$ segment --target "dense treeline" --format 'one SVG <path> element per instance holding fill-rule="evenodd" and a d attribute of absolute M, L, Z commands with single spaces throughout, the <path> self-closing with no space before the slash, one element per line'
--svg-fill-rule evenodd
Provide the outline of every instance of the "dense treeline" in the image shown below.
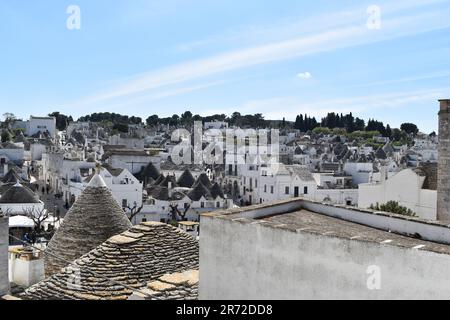
<path fill-rule="evenodd" d="M 403 123 L 400 129 L 391 129 L 390 125 L 370 118 L 367 123 L 362 118 L 354 117 L 351 112 L 347 114 L 329 113 L 318 122 L 316 118 L 301 114 L 297 116 L 294 123 L 287 123 L 283 118 L 283 121 L 277 121 L 265 120 L 261 113 L 244 115 L 238 112 L 234 112 L 230 117 L 224 114 L 218 114 L 207 116 L 194 115 L 189 110 L 179 115 L 175 114 L 170 117 L 160 117 L 156 114 L 150 116 L 145 120 L 145 124 L 152 126 L 159 125 L 182 126 L 187 126 L 191 125 L 196 121 L 208 122 L 215 121 L 224 121 L 233 126 L 260 128 L 263 127 L 282 127 L 280 128 L 292 127 L 303 132 L 311 131 L 319 127 L 334 129 L 336 128 L 343 129 L 348 133 L 352 133 L 358 131 L 379 132 L 382 136 L 397 140 L 401 139 L 402 132 L 414 135 L 418 133 L 418 129 L 416 125 L 411 123 Z M 112 122 L 116 128 L 120 127 L 121 131 L 125 131 L 123 127 L 128 124 L 142 124 L 142 119 L 138 117 L 122 115 L 114 113 L 105 112 L 101 113 L 95 113 L 79 118 L 78 121 L 104 122 Z M 60 120 L 61 124 L 67 122 L 67 117 L 56 112 L 53 115 L 57 116 L 57 124 L 59 117 L 64 117 Z"/>
<path fill-rule="evenodd" d="M 156 115 L 149 116 L 146 120 L 146 124 L 150 126 L 158 125 L 158 124 L 175 126 L 180 125 L 191 125 L 195 121 L 209 122 L 218 121 L 222 121 L 226 122 L 231 125 L 243 127 L 249 126 L 247 127 L 259 128 L 266 127 L 270 121 L 265 120 L 262 114 L 258 113 L 253 115 L 242 115 L 238 112 L 234 112 L 230 117 L 224 114 L 218 114 L 207 116 L 193 115 L 190 111 L 186 111 L 180 116 L 174 114 L 172 117 L 160 118 Z"/>
<path fill-rule="evenodd" d="M 141 124 L 142 122 L 142 118 L 133 116 L 130 117 L 126 115 L 124 115 L 113 113 L 107 112 L 104 112 L 100 113 L 94 113 L 90 115 L 87 115 L 78 119 L 78 121 L 83 122 L 110 122 L 114 124 Z"/>
<path fill-rule="evenodd" d="M 318 121 L 315 117 L 311 117 L 306 114 L 301 114 L 297 116 L 295 122 L 288 122 L 284 120 L 265 120 L 261 113 L 243 115 L 239 112 L 235 112 L 230 116 L 223 114 L 216 114 L 209 116 L 201 116 L 187 111 L 179 115 L 175 114 L 170 117 L 165 117 L 161 118 L 156 114 L 148 117 L 144 123 L 149 126 L 161 125 L 180 126 L 190 126 L 196 121 L 208 122 L 217 121 L 223 121 L 232 126 L 259 128 L 267 127 L 276 128 L 294 128 L 304 132 L 313 131 L 323 133 L 330 132 L 325 129 L 336 130 L 334 129 L 341 129 L 348 134 L 366 132 L 377 132 L 384 137 L 387 137 L 394 141 L 405 141 L 409 135 L 416 135 L 419 131 L 417 125 L 410 123 L 403 123 L 400 128 L 391 129 L 390 125 L 374 119 L 369 119 L 367 123 L 362 119 L 354 116 L 351 112 L 347 114 L 337 113 L 332 112 Z M 133 124 L 142 124 L 143 120 L 139 117 L 123 115 L 115 113 L 106 112 L 89 114 L 79 118 L 78 121 L 102 122 L 110 124 L 114 130 L 121 132 L 128 132 L 128 125 Z M 48 115 L 56 117 L 56 127 L 61 131 L 66 129 L 69 123 L 73 121 L 72 116 L 65 115 L 57 111 Z M 5 114 L 5 123 L 14 115 Z M 6 134 L 4 134 L 4 140 L 6 140 Z"/>
<path fill-rule="evenodd" d="M 346 114 L 339 114 L 332 112 L 333 113 L 328 113 L 326 117 L 322 118 L 320 123 L 317 122 L 315 118 L 311 118 L 306 115 L 298 115 L 294 124 L 294 128 L 306 132 L 314 130 L 321 133 L 327 132 L 327 130 L 319 130 L 316 128 L 324 128 L 332 130 L 335 129 L 344 129 L 346 133 L 361 132 L 376 132 L 395 141 L 405 140 L 407 135 L 416 135 L 419 131 L 417 125 L 410 123 L 405 123 L 401 125 L 400 129 L 392 129 L 389 124 L 384 125 L 383 122 L 373 119 L 369 119 L 366 126 L 365 121 L 357 117 L 355 118 L 352 113 Z"/>

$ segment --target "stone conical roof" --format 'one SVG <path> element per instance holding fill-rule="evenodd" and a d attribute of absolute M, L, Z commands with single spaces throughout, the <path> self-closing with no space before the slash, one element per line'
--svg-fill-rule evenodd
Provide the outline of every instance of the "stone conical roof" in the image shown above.
<path fill-rule="evenodd" d="M 6 183 L 10 184 L 14 184 L 18 182 L 23 182 L 23 179 L 12 169 L 10 169 L 7 173 L 2 179 L 2 182 L 6 184 Z"/>
<path fill-rule="evenodd" d="M 190 188 L 194 185 L 195 181 L 195 180 L 189 169 L 186 169 L 179 178 L 177 182 L 178 186 L 186 188 Z"/>
<path fill-rule="evenodd" d="M 154 166 L 152 162 L 151 162 L 137 174 L 137 178 L 142 182 L 144 182 L 144 184 L 147 184 L 152 181 L 157 180 L 160 175 L 160 173 L 158 169 Z"/>
<path fill-rule="evenodd" d="M 198 269 L 199 261 L 199 249 L 198 240 L 186 233 L 172 226 L 157 222 L 145 222 L 122 233 L 112 237 L 75 261 L 73 266 L 66 267 L 56 274 L 28 288 L 21 297 L 25 299 L 48 300 L 60 299 L 109 300 L 124 300 L 134 292 L 123 285 L 139 288 L 146 286 L 149 281 L 153 281 L 166 274 Z M 79 271 L 79 283 L 74 283 L 74 269 Z M 121 283 L 112 283 L 103 277 L 116 280 Z"/>
<path fill-rule="evenodd" d="M 162 174 L 154 181 L 153 185 L 159 185 L 165 178 L 166 177 Z"/>
<path fill-rule="evenodd" d="M 389 142 L 387 142 L 383 147 L 384 152 L 388 155 L 393 153 L 395 151 L 391 143 Z"/>
<path fill-rule="evenodd" d="M 386 159 L 387 157 L 386 153 L 383 148 L 380 147 L 376 152 L 375 154 L 378 159 Z"/>
<path fill-rule="evenodd" d="M 198 201 L 200 200 L 202 196 L 206 199 L 212 199 L 212 197 L 211 193 L 208 188 L 204 186 L 202 182 L 198 180 L 193 187 L 193 189 L 188 193 L 188 197 L 192 200 L 194 201 Z"/>
<path fill-rule="evenodd" d="M 214 199 L 218 198 L 216 197 L 224 198 L 224 195 L 222 190 L 218 183 L 216 183 L 212 186 L 211 190 L 211 194 Z"/>
<path fill-rule="evenodd" d="M 7 204 L 21 204 L 40 203 L 39 197 L 32 191 L 18 182 L 12 186 L 4 192 L 0 198 L 0 203 Z"/>
<path fill-rule="evenodd" d="M 111 237 L 125 231 L 132 226 L 128 218 L 125 214 L 123 210 L 116 201 L 100 176 L 96 174 L 81 195 L 74 204 L 65 217 L 64 221 L 51 240 L 45 252 L 45 272 L 47 276 L 58 272 L 68 264 L 60 259 L 55 258 L 55 256 L 65 259 L 67 261 L 73 261 L 102 243 Z"/>
<path fill-rule="evenodd" d="M 162 187 L 169 187 L 169 183 L 171 184 L 171 188 L 179 187 L 178 186 L 175 177 L 176 176 L 173 176 L 169 175 L 165 177 L 158 185 Z"/>
<path fill-rule="evenodd" d="M 207 189 L 211 189 L 212 188 L 212 184 L 207 175 L 205 174 L 207 173 L 202 173 L 198 178 L 195 184 L 200 181 Z"/>

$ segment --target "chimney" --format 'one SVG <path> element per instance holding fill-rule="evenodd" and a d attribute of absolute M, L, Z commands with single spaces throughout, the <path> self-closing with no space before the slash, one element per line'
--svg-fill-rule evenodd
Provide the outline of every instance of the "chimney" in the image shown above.
<path fill-rule="evenodd" d="M 440 104 L 439 119 L 439 128 L 438 167 L 437 199 L 437 220 L 442 221 L 450 221 L 450 98 L 445 100 L 439 100 Z"/>

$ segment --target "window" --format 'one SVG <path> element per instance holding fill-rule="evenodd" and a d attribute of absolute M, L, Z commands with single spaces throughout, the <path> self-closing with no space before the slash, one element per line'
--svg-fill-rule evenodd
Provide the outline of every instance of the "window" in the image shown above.
<path fill-rule="evenodd" d="M 285 187 L 285 194 L 288 195 L 289 195 L 290 192 L 289 187 Z"/>
<path fill-rule="evenodd" d="M 271 194 L 275 193 L 274 192 L 274 188 L 275 187 L 271 186 Z"/>
<path fill-rule="evenodd" d="M 127 203 L 127 199 L 123 199 L 122 202 L 122 207 L 125 208 L 126 208 L 128 204 Z"/>
<path fill-rule="evenodd" d="M 255 179 L 255 188 L 259 187 L 258 186 L 258 181 L 259 180 Z"/>
<path fill-rule="evenodd" d="M 203 202 L 201 202 L 201 208 L 204 208 L 205 207 L 205 203 Z"/>
<path fill-rule="evenodd" d="M 216 205 L 217 208 L 220 208 L 220 202 L 217 202 Z"/>
<path fill-rule="evenodd" d="M 184 209 L 186 209 L 190 206 L 189 205 L 188 203 L 184 203 Z"/>
<path fill-rule="evenodd" d="M 267 193 L 267 185 L 264 185 L 264 192 Z"/>
<path fill-rule="evenodd" d="M 141 222 L 147 222 L 147 219 L 146 218 L 142 218 Z"/>
<path fill-rule="evenodd" d="M 307 194 L 308 194 L 308 187 L 304 187 L 304 192 L 302 193 Z"/>

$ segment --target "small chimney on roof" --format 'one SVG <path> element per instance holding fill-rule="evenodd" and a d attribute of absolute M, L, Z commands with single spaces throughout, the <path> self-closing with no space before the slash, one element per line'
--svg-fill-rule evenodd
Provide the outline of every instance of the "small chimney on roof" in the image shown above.
<path fill-rule="evenodd" d="M 444 100 L 439 100 L 440 104 L 439 117 L 439 129 L 438 166 L 437 198 L 437 220 L 442 221 L 450 221 L 450 99 L 446 99 Z"/>

